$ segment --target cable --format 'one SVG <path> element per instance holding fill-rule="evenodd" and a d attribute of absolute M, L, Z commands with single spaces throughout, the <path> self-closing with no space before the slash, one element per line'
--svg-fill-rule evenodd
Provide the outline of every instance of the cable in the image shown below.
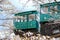
<path fill-rule="evenodd" d="M 57 0 L 53 0 L 56 2 L 57 2 Z"/>
<path fill-rule="evenodd" d="M 45 3 L 40 0 L 38 1 L 39 0 L 33 0 L 40 4 Z"/>

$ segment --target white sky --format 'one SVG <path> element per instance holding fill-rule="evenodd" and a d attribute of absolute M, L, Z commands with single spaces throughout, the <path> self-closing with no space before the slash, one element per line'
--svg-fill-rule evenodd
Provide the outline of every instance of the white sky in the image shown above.
<path fill-rule="evenodd" d="M 28 0 L 14 0 L 12 1 L 12 0 L 8 0 L 11 1 L 12 5 L 14 5 L 18 10 L 20 10 L 20 11 L 27 11 L 27 10 L 32 10 L 36 8 L 33 6 L 34 4 L 31 0 L 27 4 L 26 3 Z M 23 6 L 25 5 L 24 9 L 23 9 Z M 25 4 L 26 4 L 26 5 Z"/>
<path fill-rule="evenodd" d="M 26 3 L 28 0 L 14 0 L 12 1 L 12 0 L 9 0 L 12 3 L 12 5 L 14 5 L 16 8 L 21 11 L 33 10 L 33 9 L 36 9 L 35 6 L 33 6 L 35 4 L 32 2 L 32 0 L 30 0 L 27 4 Z M 44 1 L 44 3 L 49 3 L 49 1 L 48 0 L 41 0 Z M 54 2 L 54 0 L 50 0 L 50 2 Z M 25 5 L 25 8 L 23 9 L 23 6 Z M 57 1 L 60 1 L 60 0 L 57 0 Z M 26 5 L 25 4 L 26 4 Z"/>

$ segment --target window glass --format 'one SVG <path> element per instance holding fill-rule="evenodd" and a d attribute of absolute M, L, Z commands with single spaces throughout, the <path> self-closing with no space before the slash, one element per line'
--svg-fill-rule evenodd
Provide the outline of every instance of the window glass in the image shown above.
<path fill-rule="evenodd" d="M 27 16 L 25 14 L 24 21 L 27 22 Z"/>
<path fill-rule="evenodd" d="M 16 21 L 17 23 L 17 18 Z"/>
<path fill-rule="evenodd" d="M 22 22 L 23 22 L 23 18 L 25 17 L 21 16 L 20 15 L 21 21 Z"/>
<path fill-rule="evenodd" d="M 20 22 L 19 18 L 17 21 Z"/>
<path fill-rule="evenodd" d="M 31 14 L 30 16 L 29 14 L 29 21 L 35 20 L 35 14 Z"/>
<path fill-rule="evenodd" d="M 45 7 L 41 8 L 41 13 L 44 14 L 48 13 L 48 7 Z"/>

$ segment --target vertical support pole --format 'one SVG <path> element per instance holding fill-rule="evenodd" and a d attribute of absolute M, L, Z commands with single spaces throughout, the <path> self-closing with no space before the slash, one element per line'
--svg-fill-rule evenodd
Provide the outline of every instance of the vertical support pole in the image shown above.
<path fill-rule="evenodd" d="M 29 17 L 30 16 L 26 15 L 27 21 L 27 29 L 29 26 L 28 25 Z"/>
<path fill-rule="evenodd" d="M 38 31 L 40 34 L 40 30 L 41 26 L 39 22 L 38 23 Z"/>
<path fill-rule="evenodd" d="M 23 23 L 25 21 L 24 17 L 23 19 Z M 25 15 L 22 16 L 25 17 Z"/>
<path fill-rule="evenodd" d="M 41 33 L 41 25 L 39 20 L 38 25 L 38 32 Z M 41 4 L 40 6 L 40 10 L 39 14 L 41 14 Z M 41 17 L 40 15 L 39 18 Z"/>
<path fill-rule="evenodd" d="M 40 34 L 40 29 L 41 25 L 40 27 L 40 21 L 38 21 L 38 31 Z M 40 14 L 40 13 L 39 12 L 39 14 Z M 40 19 L 40 16 L 39 17 Z"/>
<path fill-rule="evenodd" d="M 35 18 L 34 18 L 36 21 L 36 15 L 35 13 Z"/>
<path fill-rule="evenodd" d="M 29 17 L 30 16 L 26 15 L 27 19 L 27 23 L 29 21 Z"/>
<path fill-rule="evenodd" d="M 20 21 L 21 23 L 21 19 L 20 17 Z"/>
<path fill-rule="evenodd" d="M 53 11 L 53 14 L 51 15 L 53 15 L 55 20 L 56 20 L 55 11 Z M 53 8 L 55 7 L 54 5 Z"/>

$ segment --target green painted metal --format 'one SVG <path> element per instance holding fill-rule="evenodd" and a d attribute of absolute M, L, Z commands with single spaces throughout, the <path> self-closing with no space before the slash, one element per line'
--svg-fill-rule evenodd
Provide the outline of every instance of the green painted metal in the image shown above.
<path fill-rule="evenodd" d="M 35 28 L 39 27 L 35 24 L 37 24 L 37 21 L 33 20 L 34 21 L 26 22 L 14 22 L 15 28 L 18 29 L 26 29 Z"/>
<path fill-rule="evenodd" d="M 53 18 L 54 20 L 60 20 L 60 2 L 52 2 L 52 3 L 46 3 L 46 4 L 42 4 L 40 5 L 40 8 L 44 8 L 44 7 L 47 7 L 48 8 L 48 13 L 44 13 L 44 14 L 40 11 L 40 22 L 42 22 L 42 21 L 44 22 L 44 21 L 49 21 L 49 19 Z M 55 11 L 53 10 L 54 12 L 51 14 L 49 12 L 51 12 L 52 9 L 50 7 L 53 7 L 53 9 L 54 9 L 55 6 L 57 6 L 57 10 L 59 10 L 59 11 Z M 40 9 L 40 10 L 42 10 Z"/>
<path fill-rule="evenodd" d="M 16 12 L 15 16 L 19 16 L 28 15 L 33 14 L 37 14 L 37 13 L 36 9 L 35 11 L 29 11 L 17 13 Z"/>
<path fill-rule="evenodd" d="M 53 2 L 51 3 L 42 4 L 39 6 L 46 7 L 53 6 L 60 5 L 60 2 Z"/>
<path fill-rule="evenodd" d="M 50 18 L 52 18 L 52 16 L 48 14 L 40 14 L 40 22 L 49 21 Z"/>
<path fill-rule="evenodd" d="M 14 22 L 13 22 L 16 29 L 27 29 L 34 28 L 38 28 L 37 24 L 38 26 L 38 22 L 35 20 L 37 19 L 29 21 L 29 15 L 31 14 L 35 14 L 36 16 L 37 12 L 38 11 L 26 11 L 28 12 L 24 12 L 15 14 L 15 16 L 24 16 L 25 15 L 27 21 L 23 20 L 23 22 L 19 21 L 21 22 L 16 22 L 18 21 L 14 20 Z"/>

